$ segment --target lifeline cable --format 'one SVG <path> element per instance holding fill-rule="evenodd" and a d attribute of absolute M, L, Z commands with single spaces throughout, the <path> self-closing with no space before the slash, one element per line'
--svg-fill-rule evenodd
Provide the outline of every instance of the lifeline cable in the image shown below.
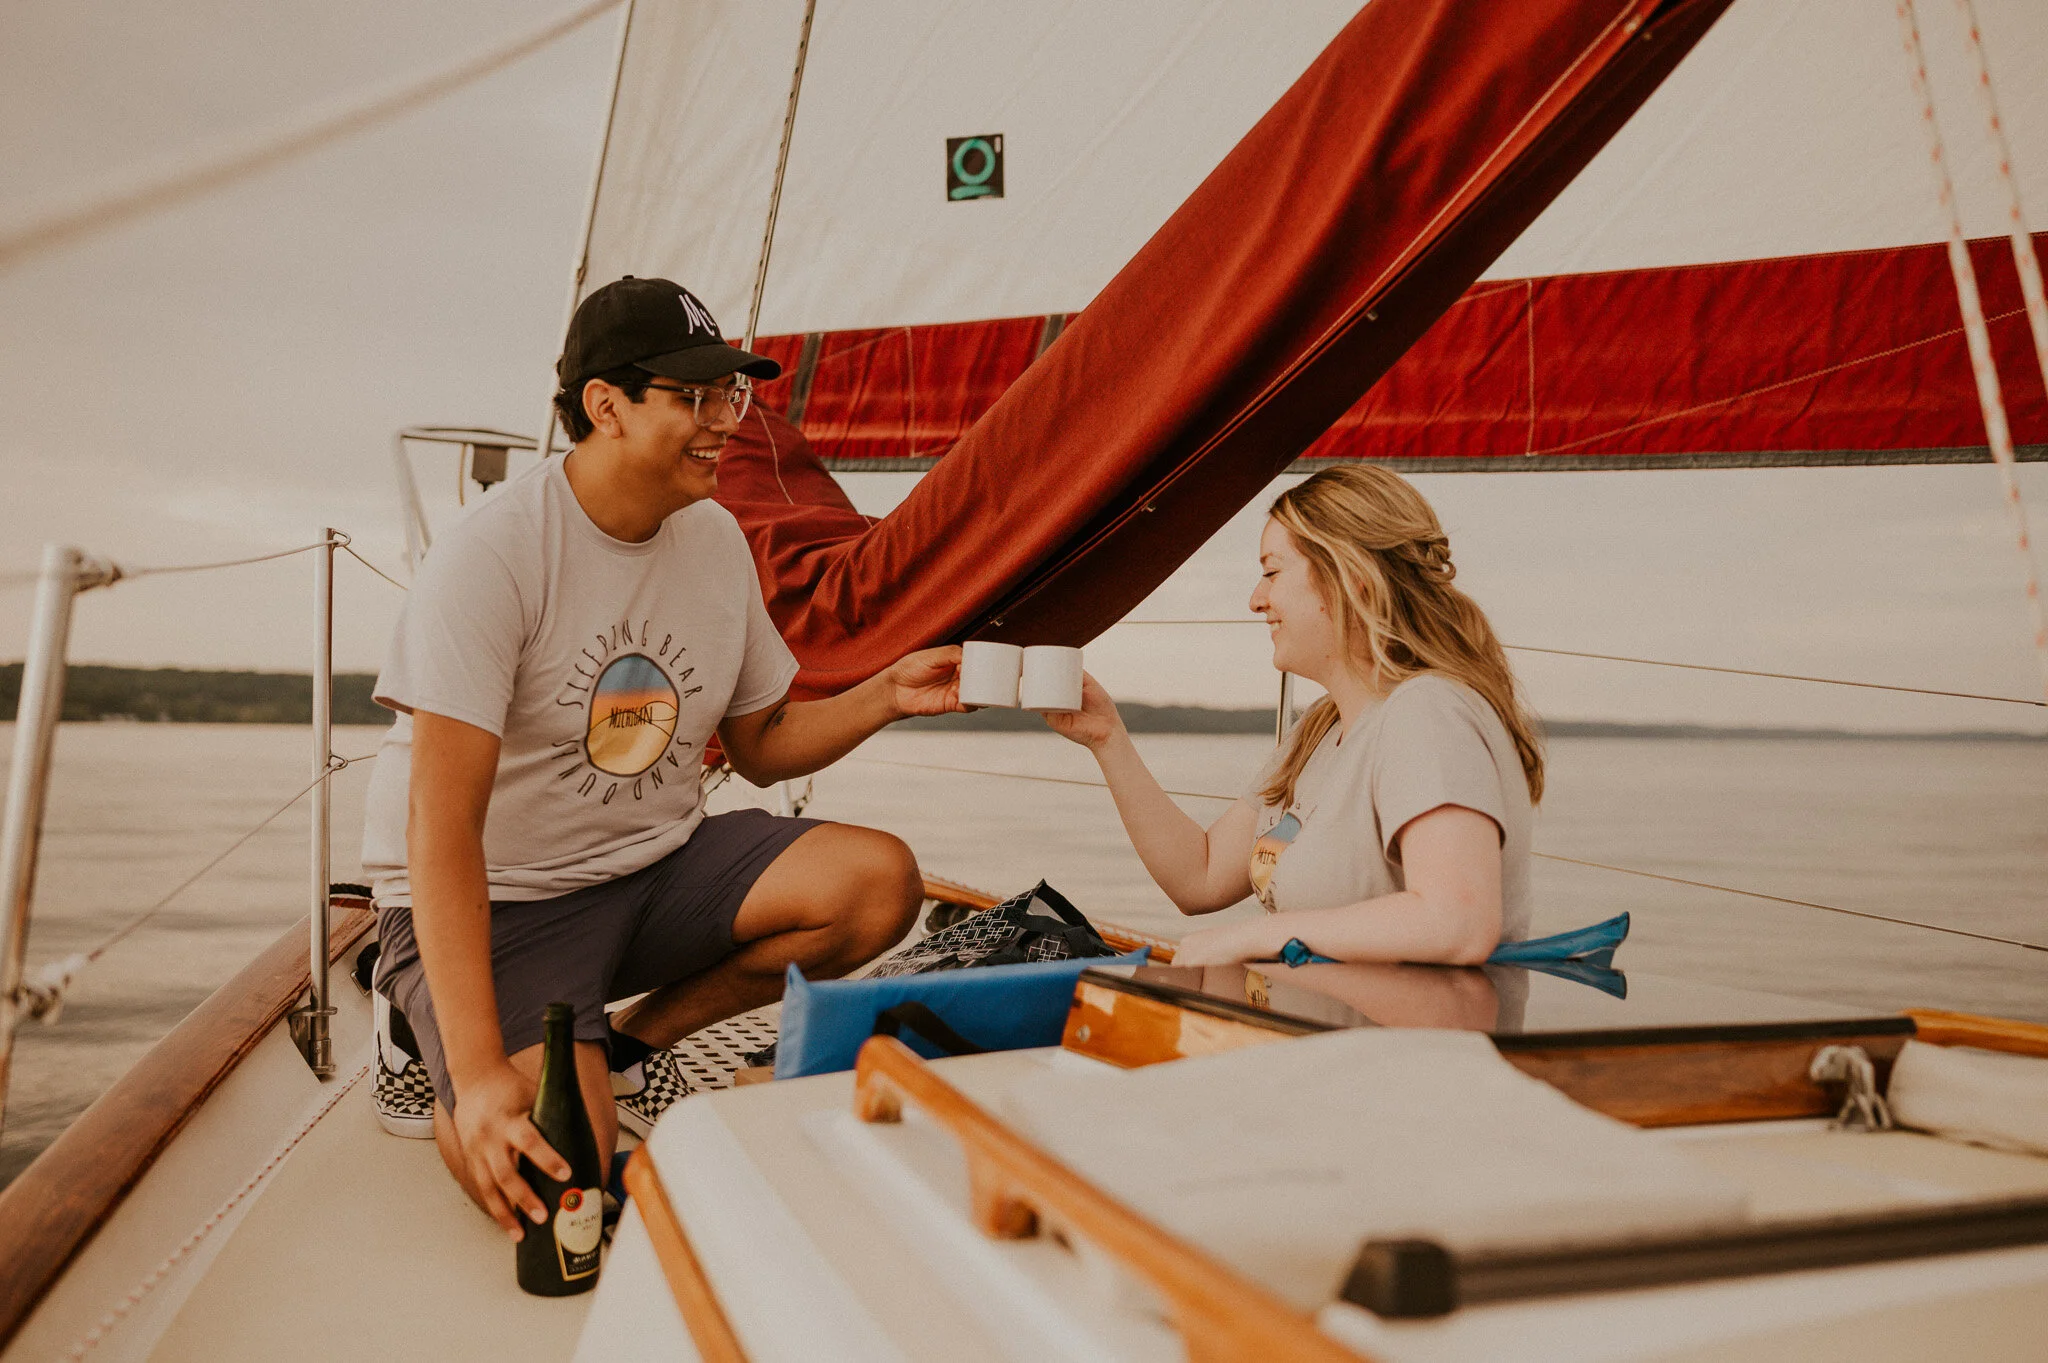
<path fill-rule="evenodd" d="M 1965 329 L 1968 350 L 1990 449 L 2000 476 L 2005 503 L 2012 517 L 2024 568 L 2025 592 L 2034 630 L 2034 647 L 2041 672 L 2044 695 L 2048 695 L 2048 615 L 2044 615 L 2038 572 L 2033 555 L 2025 505 L 2018 486 L 2012 437 L 1982 302 L 1939 127 L 1919 33 L 1914 0 L 1897 0 L 1896 7 L 1915 97 L 1919 100 L 1939 206 L 1946 216 L 1948 229 L 1947 253 Z"/>
<path fill-rule="evenodd" d="M 187 564 L 136 567 L 130 568 L 114 563 L 114 576 L 105 586 L 121 580 L 152 576 L 205 571 L 250 565 L 289 557 L 324 547 L 324 542 L 315 542 L 266 554 L 230 560 Z"/>
<path fill-rule="evenodd" d="M 1653 879 L 1778 903 L 1815 909 L 1907 927 L 1911 927 L 2047 953 L 2048 945 L 1820 903 L 1564 856 L 1532 851 L 1532 857 Z M 1103 782 L 1031 774 L 857 757 L 846 760 L 868 764 L 960 774 L 1001 777 L 1034 782 L 1109 789 Z M 1232 802 L 1239 797 L 1202 792 L 1164 790 L 1170 796 Z"/>
<path fill-rule="evenodd" d="M 510 42 L 409 83 L 374 94 L 355 105 L 330 114 L 313 116 L 304 124 L 171 170 L 137 185 L 100 194 L 74 208 L 61 209 L 0 234 L 0 271 L 116 226 L 164 210 L 297 159 L 342 138 L 377 127 L 507 67 L 617 6 L 622 0 L 595 0 Z"/>
<path fill-rule="evenodd" d="M 81 971 L 100 960 L 105 953 L 164 910 L 169 904 L 287 811 L 324 780 L 354 764 L 374 760 L 376 753 L 354 758 L 332 757 L 328 768 L 144 911 L 87 952 L 75 953 L 44 965 L 20 985 L 17 1000 L 25 1016 L 52 1023 L 62 1008 L 64 995 L 70 983 Z"/>

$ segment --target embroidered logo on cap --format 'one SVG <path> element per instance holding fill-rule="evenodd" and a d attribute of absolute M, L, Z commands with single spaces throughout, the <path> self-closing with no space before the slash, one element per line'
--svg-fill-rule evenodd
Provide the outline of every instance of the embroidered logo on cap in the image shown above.
<path fill-rule="evenodd" d="M 679 291 L 679 299 L 683 307 L 689 328 L 692 333 L 701 330 L 715 337 L 720 336 L 716 324 L 700 303 L 686 291 Z"/>

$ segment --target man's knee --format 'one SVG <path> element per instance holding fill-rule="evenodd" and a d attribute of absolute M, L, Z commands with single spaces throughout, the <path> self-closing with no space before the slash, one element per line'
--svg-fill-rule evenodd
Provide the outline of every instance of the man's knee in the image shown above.
<path fill-rule="evenodd" d="M 887 832 L 860 828 L 856 852 L 847 859 L 845 887 L 854 911 L 847 917 L 848 945 L 864 962 L 890 949 L 911 930 L 922 902 L 922 877 L 913 852 L 902 840 Z"/>

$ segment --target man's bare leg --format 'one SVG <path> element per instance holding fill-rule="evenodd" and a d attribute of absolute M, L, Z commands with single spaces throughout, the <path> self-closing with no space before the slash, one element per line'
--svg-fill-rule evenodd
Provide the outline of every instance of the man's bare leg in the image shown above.
<path fill-rule="evenodd" d="M 601 1177 L 607 1181 L 617 1138 L 617 1122 L 605 1045 L 580 1041 L 574 1044 L 579 1081 L 601 1156 Z M 484 1204 L 469 1179 L 450 1109 L 437 1099 L 434 1117 L 435 1142 L 447 1167 L 470 1198 L 483 1210 Z M 537 1043 L 508 1057 L 516 1070 L 537 1084 L 543 1047 Z"/>
<path fill-rule="evenodd" d="M 922 901 L 922 878 L 910 849 L 893 835 L 862 827 L 828 823 L 809 830 L 782 851 L 749 889 L 732 928 L 739 949 L 716 966 L 651 993 L 612 1018 L 614 1028 L 656 1047 L 668 1047 L 698 1029 L 780 999 L 786 967 L 794 962 L 808 978 L 833 978 L 846 974 L 892 947 L 909 932 Z"/>

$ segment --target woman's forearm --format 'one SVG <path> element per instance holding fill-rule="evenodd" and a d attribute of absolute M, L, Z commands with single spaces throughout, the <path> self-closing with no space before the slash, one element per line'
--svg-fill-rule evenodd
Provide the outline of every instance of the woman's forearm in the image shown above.
<path fill-rule="evenodd" d="M 1498 944 L 1501 928 L 1499 907 L 1468 900 L 1436 902 L 1411 889 L 1347 905 L 1329 908 L 1276 913 L 1246 925 L 1248 940 L 1259 949 L 1243 959 L 1276 958 L 1289 940 L 1298 939 L 1313 952 L 1342 961 L 1413 962 L 1458 965 L 1482 964 Z"/>
<path fill-rule="evenodd" d="M 1183 913 L 1207 913 L 1235 903 L 1249 893 L 1249 866 L 1225 867 L 1214 865 L 1210 834 L 1168 795 L 1144 762 L 1126 731 L 1119 727 L 1106 740 L 1091 749 L 1106 780 L 1123 826 L 1147 872 Z"/>

